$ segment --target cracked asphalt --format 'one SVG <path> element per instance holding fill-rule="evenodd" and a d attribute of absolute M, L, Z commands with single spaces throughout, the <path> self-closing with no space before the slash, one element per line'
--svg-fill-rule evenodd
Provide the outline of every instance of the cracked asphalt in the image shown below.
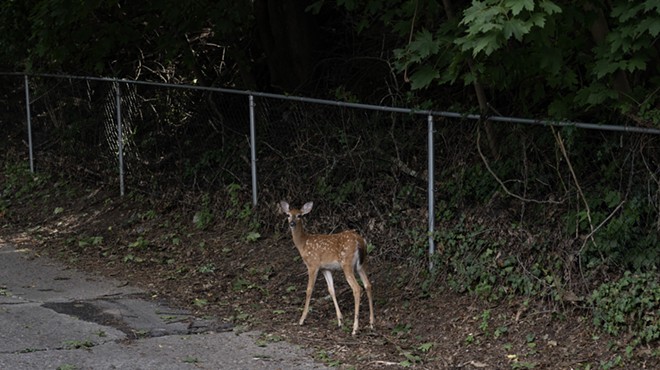
<path fill-rule="evenodd" d="M 146 292 L 119 281 L 87 274 L 67 268 L 52 260 L 36 255 L 32 250 L 20 249 L 0 241 L 0 369 L 59 369 L 63 370 L 96 369 L 325 369 L 324 365 L 314 362 L 309 351 L 285 342 L 270 342 L 261 340 L 258 332 L 237 333 L 232 327 L 213 318 L 199 318 L 184 310 L 176 309 L 148 299 Z"/>

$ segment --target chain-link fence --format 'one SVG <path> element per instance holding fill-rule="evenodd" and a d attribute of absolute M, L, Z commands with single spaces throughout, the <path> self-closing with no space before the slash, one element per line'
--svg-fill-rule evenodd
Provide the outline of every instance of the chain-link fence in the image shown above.
<path fill-rule="evenodd" d="M 554 179 L 529 179 L 526 172 L 533 166 L 547 167 L 546 173 L 558 172 L 568 158 L 560 138 L 550 143 L 536 140 L 538 133 L 553 125 L 599 130 L 601 140 L 613 131 L 634 132 L 652 136 L 660 133 L 657 129 L 581 123 L 553 122 L 505 117 L 488 117 L 493 122 L 510 122 L 514 136 L 519 134 L 522 157 L 499 162 L 502 168 L 520 159 L 521 180 L 498 178 L 480 147 L 476 147 L 485 164 L 478 173 L 449 173 L 444 171 L 443 162 L 461 163 L 466 136 L 474 136 L 479 116 L 458 113 L 371 106 L 252 92 L 96 78 L 43 75 L 27 76 L 18 75 L 0 75 L 3 137 L 6 155 L 33 161 L 35 171 L 49 170 L 95 183 L 117 184 L 119 188 L 159 195 L 173 188 L 209 191 L 235 185 L 247 190 L 252 186 L 253 202 L 263 198 L 268 202 L 285 198 L 298 202 L 312 200 L 343 208 L 345 226 L 369 220 L 361 229 L 375 229 L 384 236 L 393 218 L 402 226 L 428 219 L 427 235 L 411 235 L 413 239 L 426 242 L 432 254 L 435 242 L 442 239 L 434 231 L 435 221 L 443 218 L 444 206 L 458 195 L 472 190 L 476 195 L 492 188 L 474 182 L 491 180 L 501 192 L 523 202 L 518 211 L 524 219 L 525 208 L 555 202 L 548 194 L 572 181 L 569 168 Z M 555 147 L 556 159 L 528 157 L 546 151 L 548 147 Z M 580 209 L 579 186 L 565 192 Z M 434 163 L 437 157 L 441 177 L 434 179 Z M 436 205 L 436 189 L 443 187 L 443 199 Z M 452 125 L 453 129 L 436 132 L 439 125 Z M 658 194 L 652 194 L 647 201 L 656 203 Z M 594 233 L 599 221 L 589 220 Z M 353 204 L 369 205 L 368 209 Z"/>

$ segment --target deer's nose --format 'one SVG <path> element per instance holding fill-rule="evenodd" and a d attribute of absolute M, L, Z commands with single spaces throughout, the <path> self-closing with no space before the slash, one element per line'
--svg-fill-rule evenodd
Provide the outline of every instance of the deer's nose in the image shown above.
<path fill-rule="evenodd" d="M 290 225 L 291 228 L 294 228 L 296 225 L 296 221 L 294 220 L 292 220 L 289 225 Z"/>

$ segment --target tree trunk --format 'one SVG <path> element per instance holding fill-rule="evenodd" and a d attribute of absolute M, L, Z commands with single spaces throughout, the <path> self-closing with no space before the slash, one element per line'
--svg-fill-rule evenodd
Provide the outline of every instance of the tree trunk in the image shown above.
<path fill-rule="evenodd" d="M 271 86 L 287 92 L 295 91 L 309 80 L 314 66 L 314 53 L 318 29 L 312 14 L 305 11 L 307 3 L 296 0 L 256 0 L 254 4 L 256 22 L 261 44 L 264 50 L 269 73 Z"/>
<path fill-rule="evenodd" d="M 584 8 L 587 12 L 592 12 L 595 14 L 595 18 L 593 22 L 590 26 L 590 31 L 596 44 L 602 44 L 605 40 L 609 30 L 607 19 L 602 9 L 595 6 L 591 3 L 585 3 Z M 631 88 L 626 74 L 624 70 L 619 69 L 614 74 L 612 82 L 614 88 L 619 94 L 619 98 L 623 99 L 630 94 Z"/>
<path fill-rule="evenodd" d="M 468 56 L 467 59 L 467 63 L 470 70 L 475 77 L 473 84 L 482 117 L 486 117 L 488 108 L 487 100 L 483 85 L 480 82 L 478 78 L 472 57 Z M 491 154 L 495 158 L 499 158 L 499 153 L 497 143 L 491 121 L 486 118 L 483 122 Z M 443 0 L 443 5 L 447 18 L 452 21 L 456 19 L 456 17 L 453 11 L 451 0 Z"/>

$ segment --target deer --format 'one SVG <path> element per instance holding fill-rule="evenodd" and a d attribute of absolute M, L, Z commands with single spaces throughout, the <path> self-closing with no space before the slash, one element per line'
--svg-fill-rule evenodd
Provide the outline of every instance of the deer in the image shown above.
<path fill-rule="evenodd" d="M 338 326 L 342 328 L 342 321 L 343 317 L 336 298 L 332 274 L 332 270 L 342 270 L 349 285 L 353 292 L 355 309 L 352 336 L 355 336 L 358 331 L 358 323 L 361 289 L 354 272 L 357 272 L 366 290 L 369 306 L 370 329 L 374 327 L 374 317 L 372 297 L 372 287 L 365 270 L 365 261 L 367 249 L 365 239 L 354 230 L 349 230 L 333 234 L 309 234 L 305 232 L 301 217 L 307 214 L 312 210 L 313 202 L 306 202 L 301 209 L 291 209 L 287 201 L 281 201 L 279 205 L 280 211 L 287 215 L 293 241 L 308 271 L 308 278 L 304 308 L 298 324 L 302 326 L 308 314 L 311 297 L 319 271 L 321 271 L 326 281 L 336 312 Z"/>

